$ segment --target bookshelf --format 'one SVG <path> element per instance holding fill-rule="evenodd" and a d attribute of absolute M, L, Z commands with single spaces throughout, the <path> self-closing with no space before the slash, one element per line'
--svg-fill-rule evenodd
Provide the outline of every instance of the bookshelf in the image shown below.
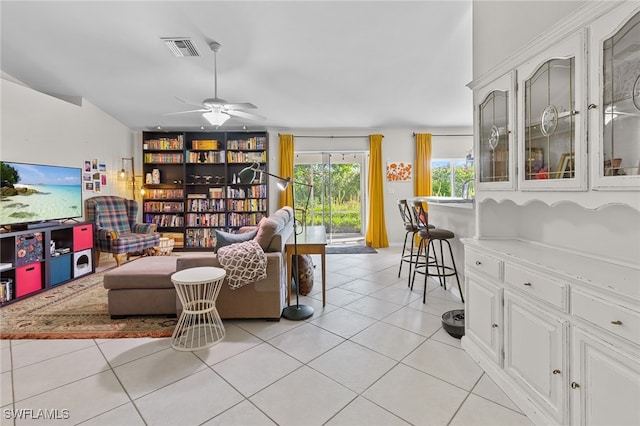
<path fill-rule="evenodd" d="M 173 237 L 176 242 L 175 248 L 196 249 L 212 249 L 215 245 L 215 229 L 233 233 L 243 226 L 256 225 L 262 217 L 268 215 L 268 183 L 263 174 L 251 183 L 241 183 L 238 178 L 240 170 L 257 163 L 266 171 L 268 154 L 268 136 L 266 132 L 143 132 L 143 162 L 144 184 L 143 217 L 144 223 L 156 223 L 163 236 Z"/>

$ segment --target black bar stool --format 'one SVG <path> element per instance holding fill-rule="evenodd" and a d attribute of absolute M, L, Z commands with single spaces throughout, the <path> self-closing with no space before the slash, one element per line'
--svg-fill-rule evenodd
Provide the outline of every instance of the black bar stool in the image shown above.
<path fill-rule="evenodd" d="M 421 228 L 421 224 L 416 219 L 406 199 L 402 199 L 397 202 L 400 213 L 405 229 L 405 235 L 402 252 L 398 275 L 400 278 L 403 264 L 408 262 L 410 267 L 408 279 L 408 286 L 411 285 L 412 267 L 417 261 L 417 254 L 414 246 L 415 236 Z M 410 234 L 411 236 L 411 241 L 410 248 L 407 255 L 407 240 Z"/>
<path fill-rule="evenodd" d="M 451 231 L 427 226 L 421 228 L 418 232 L 420 239 L 416 258 L 419 260 L 424 251 L 424 258 L 431 260 L 428 262 L 416 263 L 411 280 L 411 290 L 415 279 L 415 274 L 418 273 L 425 275 L 423 299 L 423 303 L 426 303 L 426 298 L 427 280 L 429 276 L 437 276 L 441 285 L 446 291 L 446 277 L 455 276 L 463 304 L 464 299 L 452 249 L 449 240 L 455 238 L 455 234 Z M 412 203 L 415 216 L 428 225 L 428 213 L 424 210 L 422 202 L 416 201 Z M 443 243 L 447 244 L 451 260 L 451 265 L 446 265 L 444 259 L 444 254 Z M 440 254 L 440 258 L 438 261 L 435 242 L 439 242 Z M 430 249 L 433 249 L 433 255 L 430 255 Z M 435 268 L 435 273 L 429 270 Z"/>

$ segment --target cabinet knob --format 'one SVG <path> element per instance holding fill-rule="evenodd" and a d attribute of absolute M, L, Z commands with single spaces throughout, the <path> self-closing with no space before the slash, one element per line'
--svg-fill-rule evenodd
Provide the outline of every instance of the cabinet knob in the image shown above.
<path fill-rule="evenodd" d="M 556 369 L 551 372 L 555 375 L 557 375 L 561 373 L 561 371 L 557 369 Z"/>
<path fill-rule="evenodd" d="M 524 286 L 531 286 L 533 285 L 529 282 L 525 282 L 524 284 L 523 282 Z"/>
<path fill-rule="evenodd" d="M 480 265 L 483 263 L 480 261 L 476 261 L 475 263 L 476 265 Z"/>
<path fill-rule="evenodd" d="M 616 320 L 615 321 L 611 321 L 611 324 L 616 325 L 622 325 L 622 321 Z"/>
<path fill-rule="evenodd" d="M 497 328 L 498 326 L 498 324 L 494 324 L 496 323 L 492 324 L 491 328 L 492 327 L 493 328 Z"/>
<path fill-rule="evenodd" d="M 597 107 L 597 105 L 592 103 L 588 105 L 588 110 L 596 109 Z"/>
<path fill-rule="evenodd" d="M 572 389 L 576 389 L 580 387 L 581 386 L 577 383 L 576 382 L 572 382 L 570 386 L 571 386 Z"/>

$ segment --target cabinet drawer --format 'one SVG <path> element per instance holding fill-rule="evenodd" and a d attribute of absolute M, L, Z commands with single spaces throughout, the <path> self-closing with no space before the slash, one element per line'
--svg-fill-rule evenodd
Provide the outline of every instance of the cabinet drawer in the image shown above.
<path fill-rule="evenodd" d="M 87 249 L 93 247 L 93 229 L 92 224 L 84 224 L 86 225 L 75 226 L 73 229 L 73 251 L 78 251 Z"/>
<path fill-rule="evenodd" d="M 502 279 L 502 261 L 496 258 L 470 250 L 467 250 L 465 254 L 465 263 L 466 267 L 474 271 L 476 271 L 496 280 L 501 281 Z"/>
<path fill-rule="evenodd" d="M 506 283 L 540 300 L 549 303 L 566 313 L 568 306 L 567 300 L 568 288 L 568 284 L 554 279 L 548 276 L 514 265 L 505 263 L 504 279 Z"/>
<path fill-rule="evenodd" d="M 16 268 L 16 290 L 15 288 L 16 297 L 20 297 L 42 289 L 43 285 L 41 264 L 39 262 L 32 264 L 23 266 Z"/>
<path fill-rule="evenodd" d="M 640 313 L 638 312 L 598 297 L 589 293 L 578 290 L 572 290 L 572 311 L 573 315 L 591 323 L 612 333 L 640 345 Z"/>

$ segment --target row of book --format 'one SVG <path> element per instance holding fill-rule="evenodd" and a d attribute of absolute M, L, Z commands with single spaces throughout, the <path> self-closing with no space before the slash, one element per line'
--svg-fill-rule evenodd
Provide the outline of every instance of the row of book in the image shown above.
<path fill-rule="evenodd" d="M 171 213 L 178 212 L 184 212 L 184 203 L 180 202 L 175 202 L 153 201 L 148 201 L 144 203 L 144 211 L 147 212 L 173 212 Z"/>
<path fill-rule="evenodd" d="M 157 225 L 160 227 L 180 227 L 184 226 L 184 218 L 180 215 L 158 214 L 145 214 L 145 223 L 152 223 Z"/>
<path fill-rule="evenodd" d="M 241 199 L 250 198 L 267 198 L 267 190 L 266 185 L 258 185 L 245 188 L 237 188 L 227 187 L 227 198 Z"/>
<path fill-rule="evenodd" d="M 144 141 L 144 149 L 159 150 L 181 150 L 184 146 L 183 137 L 184 136 L 180 135 L 176 138 L 161 138 L 149 140 Z"/>
<path fill-rule="evenodd" d="M 253 150 L 266 149 L 267 138 L 263 136 L 259 136 L 253 137 L 245 140 L 231 140 L 227 141 L 227 149 L 244 150 Z"/>
<path fill-rule="evenodd" d="M 229 213 L 229 226 L 234 227 L 248 226 L 257 225 L 259 221 L 263 216 L 261 213 Z"/>
<path fill-rule="evenodd" d="M 266 151 L 258 152 L 235 152 L 227 151 L 227 159 L 228 163 L 264 163 L 267 159 L 267 155 Z"/>
<path fill-rule="evenodd" d="M 219 211 L 223 211 L 225 207 L 224 200 L 222 199 L 188 199 L 187 204 L 187 210 L 191 212 L 204 212 Z"/>
<path fill-rule="evenodd" d="M 222 227 L 226 226 L 226 213 L 187 213 L 185 219 L 187 226 L 217 227 Z"/>
<path fill-rule="evenodd" d="M 218 140 L 210 139 L 206 140 L 192 140 L 191 145 L 192 149 L 197 150 L 218 150 L 220 145 Z"/>
<path fill-rule="evenodd" d="M 195 229 L 191 228 L 186 230 L 185 235 L 185 247 L 194 248 L 211 248 L 215 246 L 216 239 L 215 238 L 215 230 L 209 228 Z"/>
<path fill-rule="evenodd" d="M 266 211 L 267 209 L 267 199 L 247 199 L 241 200 L 229 199 L 227 203 L 228 210 L 233 211 L 249 211 L 253 212 Z"/>
<path fill-rule="evenodd" d="M 147 153 L 149 152 L 143 154 L 143 161 L 146 163 L 158 163 L 167 164 L 184 163 L 184 155 L 181 153 Z"/>
<path fill-rule="evenodd" d="M 219 164 L 224 163 L 224 151 L 187 151 L 187 163 Z"/>
<path fill-rule="evenodd" d="M 159 189 L 153 188 L 155 189 L 147 189 L 145 198 L 152 199 L 180 199 L 184 197 L 184 193 L 183 189 Z"/>

